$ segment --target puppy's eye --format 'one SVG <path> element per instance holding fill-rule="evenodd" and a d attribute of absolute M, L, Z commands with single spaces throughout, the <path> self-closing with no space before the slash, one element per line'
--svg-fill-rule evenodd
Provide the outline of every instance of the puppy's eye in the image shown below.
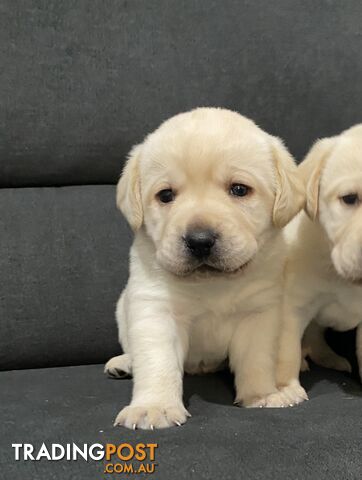
<path fill-rule="evenodd" d="M 232 184 L 229 191 L 231 195 L 236 196 L 242 197 L 248 195 L 251 191 L 251 187 L 248 186 L 243 184 Z"/>
<path fill-rule="evenodd" d="M 169 203 L 173 201 L 175 197 L 175 194 L 172 189 L 164 189 L 157 193 L 157 197 L 161 203 Z"/>
<path fill-rule="evenodd" d="M 346 205 L 355 205 L 359 203 L 359 198 L 357 194 L 349 194 L 342 196 L 341 199 Z"/>

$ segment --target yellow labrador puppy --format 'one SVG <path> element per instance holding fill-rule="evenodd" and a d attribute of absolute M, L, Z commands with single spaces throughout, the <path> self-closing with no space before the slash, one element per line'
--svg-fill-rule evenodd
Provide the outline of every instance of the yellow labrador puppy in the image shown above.
<path fill-rule="evenodd" d="M 284 245 L 281 229 L 301 209 L 304 202 L 304 190 L 292 158 L 280 140 L 265 133 L 251 121 L 232 111 L 214 108 L 201 108 L 172 117 L 132 150 L 117 189 L 117 204 L 136 233 L 130 256 L 130 278 L 117 306 L 119 338 L 125 354 L 109 360 L 105 370 L 114 376 L 132 373 L 134 380 L 132 402 L 120 412 L 115 423 L 130 428 L 154 429 L 185 423 L 188 414 L 182 400 L 183 371 L 194 374 L 214 371 L 222 367 L 227 359 L 235 375 L 236 403 L 251 407 L 264 406 L 282 406 L 275 380 L 276 343 L 279 333 Z"/>
<path fill-rule="evenodd" d="M 286 237 L 289 244 L 284 307 L 284 326 L 281 341 L 278 370 L 278 384 L 294 403 L 303 399 L 298 379 L 301 357 L 301 338 L 307 326 L 315 319 L 306 332 L 303 342 L 304 353 L 309 355 L 318 363 L 328 367 L 346 370 L 350 369 L 348 362 L 334 353 L 324 341 L 323 331 L 326 326 L 342 331 L 351 329 L 358 326 L 357 339 L 357 354 L 362 376 L 362 125 L 357 125 L 335 137 L 322 139 L 315 144 L 299 168 L 307 190 L 306 212 L 297 216 L 286 228 Z"/>

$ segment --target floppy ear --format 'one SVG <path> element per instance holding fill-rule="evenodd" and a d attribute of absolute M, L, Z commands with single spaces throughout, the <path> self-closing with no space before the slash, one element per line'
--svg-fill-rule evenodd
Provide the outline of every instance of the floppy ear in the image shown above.
<path fill-rule="evenodd" d="M 141 197 L 141 190 L 139 170 L 139 158 L 141 149 L 141 145 L 137 145 L 131 150 L 121 176 L 117 185 L 116 200 L 117 205 L 134 231 L 138 230 L 141 226 L 143 222 L 143 211 Z"/>
<path fill-rule="evenodd" d="M 306 197 L 305 210 L 311 220 L 315 220 L 318 215 L 319 193 L 320 178 L 322 170 L 324 166 L 326 157 L 329 154 L 335 143 L 335 137 L 318 140 L 312 147 L 306 157 L 299 166 L 298 169 L 306 191 Z"/>
<path fill-rule="evenodd" d="M 292 156 L 279 138 L 272 137 L 272 147 L 277 175 L 277 179 L 276 196 L 273 211 L 273 221 L 275 225 L 280 228 L 284 227 L 303 207 L 305 200 L 305 189 L 299 175 L 298 169 Z"/>

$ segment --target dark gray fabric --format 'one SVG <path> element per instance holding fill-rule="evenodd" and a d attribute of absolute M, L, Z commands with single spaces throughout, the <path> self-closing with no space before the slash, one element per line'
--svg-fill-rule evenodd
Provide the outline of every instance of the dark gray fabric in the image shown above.
<path fill-rule="evenodd" d="M 32 443 L 38 449 L 43 442 L 88 444 L 156 442 L 159 446 L 156 452 L 157 471 L 149 477 L 159 480 L 180 479 L 208 480 L 212 479 L 283 480 L 355 480 L 360 478 L 362 469 L 361 444 L 361 425 L 362 393 L 361 386 L 348 377 L 334 372 L 317 370 L 302 377 L 311 399 L 299 407 L 287 409 L 241 409 L 232 405 L 233 393 L 231 376 L 222 373 L 203 377 L 185 377 L 185 401 L 192 416 L 184 426 L 151 432 L 135 431 L 111 427 L 118 410 L 129 402 L 131 391 L 131 380 L 111 380 L 103 377 L 102 366 L 84 366 L 9 372 L 0 373 L 0 395 L 2 434 L 0 438 L 0 479 L 11 480 L 35 479 L 40 480 L 93 480 L 117 478 L 147 478 L 135 475 L 103 475 L 103 462 L 50 462 L 43 460 L 39 462 L 15 462 L 11 443 Z"/>
<path fill-rule="evenodd" d="M 116 301 L 126 281 L 128 273 L 128 256 L 131 234 L 122 217 L 115 207 L 115 186 L 84 186 L 84 187 L 3 189 L 0 192 L 0 369 L 20 368 L 101 362 L 111 355 L 119 351 L 114 315 Z"/>
<path fill-rule="evenodd" d="M 223 0 L 160 0 L 156 1 L 100 0 L 40 0 L 3 0 L 0 4 L 0 186 L 81 184 L 82 183 L 114 183 L 119 173 L 122 160 L 130 147 L 167 117 L 196 106 L 214 105 L 235 109 L 251 117 L 267 130 L 285 138 L 293 153 L 300 157 L 317 137 L 333 134 L 361 120 L 362 93 L 360 53 L 362 49 L 362 5 L 360 1 L 321 0 L 317 2 L 298 0 Z"/>
<path fill-rule="evenodd" d="M 266 130 L 285 138 L 292 152 L 300 158 L 315 138 L 333 134 L 361 120 L 362 97 L 361 92 L 362 6 L 359 1 L 240 0 L 132 0 L 47 0 L 0 1 L 0 187 L 115 183 L 128 149 L 168 116 L 194 107 L 211 105 L 232 108 L 253 118 Z M 0 372 L 0 479 L 77 480 L 121 477 L 103 475 L 102 462 L 15 462 L 11 443 L 89 443 L 158 441 L 156 479 L 330 480 L 353 480 L 361 476 L 361 386 L 342 374 L 318 370 L 302 377 L 312 400 L 293 410 L 250 410 L 233 407 L 232 377 L 227 374 L 185 378 L 185 401 L 193 416 L 184 427 L 152 432 L 132 431 L 111 427 L 117 411 L 129 402 L 132 382 L 109 380 L 102 373 L 103 365 Z M 0 370 L 103 362 L 120 351 L 114 318 L 115 303 L 127 279 L 130 232 L 114 205 L 114 186 L 0 189 Z M 354 350 L 354 337 L 347 336 L 348 350 Z"/>
<path fill-rule="evenodd" d="M 128 277 L 128 253 L 132 235 L 121 214 L 115 209 L 115 186 L 81 186 L 77 187 L 0 189 L 0 370 L 93 363 L 104 361 L 120 351 L 114 317 L 115 303 Z M 349 334 L 329 336 L 333 348 L 349 358 L 356 372 L 357 366 L 354 356 L 354 335 Z"/>

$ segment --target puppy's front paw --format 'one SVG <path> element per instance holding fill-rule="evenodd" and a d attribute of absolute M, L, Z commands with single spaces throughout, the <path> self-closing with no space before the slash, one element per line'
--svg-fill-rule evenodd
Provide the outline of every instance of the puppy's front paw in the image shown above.
<path fill-rule="evenodd" d="M 242 403 L 243 406 L 249 408 L 282 408 L 289 405 L 287 398 L 277 390 L 276 392 L 271 393 L 261 397 L 252 397 L 244 400 Z M 241 403 L 235 402 L 239 405 Z"/>
<path fill-rule="evenodd" d="M 282 408 L 290 406 L 294 406 L 283 393 L 279 391 L 268 395 L 264 397 L 256 399 L 251 403 L 245 406 L 249 408 Z"/>
<path fill-rule="evenodd" d="M 134 429 L 138 428 L 142 429 L 167 428 L 173 426 L 180 426 L 186 422 L 187 418 L 191 416 L 182 404 L 181 405 L 165 406 L 158 405 L 142 406 L 134 406 L 130 405 L 122 409 L 116 418 L 114 426 L 124 426 L 127 428 Z"/>
<path fill-rule="evenodd" d="M 242 402 L 237 400 L 235 402 L 239 407 L 241 403 L 244 406 L 250 408 L 277 408 L 292 407 L 299 404 L 308 399 L 308 395 L 300 384 L 298 380 L 292 380 L 289 384 L 280 388 L 276 391 L 264 396 L 254 397 L 247 397 Z"/>
<path fill-rule="evenodd" d="M 286 385 L 280 388 L 279 391 L 281 397 L 285 398 L 288 404 L 283 406 L 292 406 L 297 405 L 305 401 L 309 400 L 308 396 L 305 390 L 300 384 L 298 380 L 293 380 Z"/>

